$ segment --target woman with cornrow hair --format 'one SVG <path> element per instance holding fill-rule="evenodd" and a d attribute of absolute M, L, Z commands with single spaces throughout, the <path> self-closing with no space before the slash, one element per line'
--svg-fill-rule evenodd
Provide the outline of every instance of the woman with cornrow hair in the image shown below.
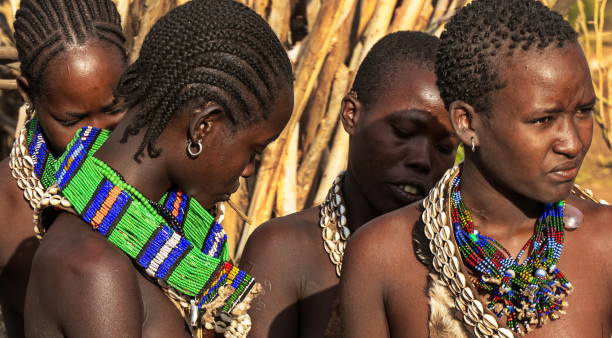
<path fill-rule="evenodd" d="M 66 209 L 53 220 L 44 219 L 44 238 L 34 258 L 26 302 L 26 334 L 30 336 L 69 337 L 165 336 L 170 337 L 199 336 L 220 333 L 227 337 L 246 337 L 251 324 L 247 309 L 262 288 L 252 277 L 228 262 L 226 236 L 220 224 L 219 210 L 213 218 L 215 204 L 226 200 L 238 187 L 238 178 L 251 176 L 255 169 L 254 159 L 281 131 L 289 120 L 293 106 L 292 72 L 289 60 L 280 42 L 266 22 L 246 6 L 230 0 L 195 0 L 174 9 L 159 20 L 146 37 L 138 59 L 122 76 L 116 93 L 127 108 L 126 117 L 112 133 L 91 127 L 82 128 L 56 163 L 52 184 L 40 207 L 54 206 Z M 180 191 L 161 205 L 156 203 L 170 188 Z M 185 207 L 183 193 L 193 197 Z M 191 221 L 183 216 L 188 211 L 194 215 Z"/>
<path fill-rule="evenodd" d="M 21 75 L 18 79 L 19 91 L 25 101 L 28 114 L 30 119 L 14 146 L 11 158 L 0 162 L 0 175 L 4 178 L 0 186 L 0 193 L 3 201 L 0 206 L 0 303 L 9 337 L 23 337 L 23 307 L 32 258 L 38 245 L 32 225 L 32 207 L 36 207 L 42 188 L 39 179 L 54 160 L 64 149 L 76 131 L 83 126 L 91 125 L 103 128 L 113 128 L 123 116 L 124 111 L 114 98 L 113 90 L 126 66 L 126 53 L 119 15 L 112 0 L 22 0 L 14 25 L 14 36 L 21 66 Z"/>

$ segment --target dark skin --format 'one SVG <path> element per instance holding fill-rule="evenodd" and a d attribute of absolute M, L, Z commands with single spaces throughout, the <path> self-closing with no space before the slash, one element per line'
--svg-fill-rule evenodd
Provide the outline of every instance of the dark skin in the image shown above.
<path fill-rule="evenodd" d="M 366 105 L 352 95 L 345 96 L 341 114 L 344 127 L 350 136 L 349 165 L 343 184 L 343 193 L 346 203 L 349 228 L 354 231 L 371 219 L 421 198 L 452 164 L 458 140 L 450 134 L 451 126 L 435 83 L 435 74 L 408 64 L 400 67 L 394 77 L 403 81 L 395 81 L 393 87 L 379 92 L 376 101 Z M 335 269 L 323 247 L 319 222 L 319 206 L 287 216 L 275 219 L 260 226 L 250 237 L 240 264 L 263 283 L 266 293 L 259 298 L 251 313 L 254 322 L 250 337 L 320 337 L 324 335 L 338 295 L 338 279 Z M 411 185 L 417 193 L 405 193 L 399 186 Z"/>
<path fill-rule="evenodd" d="M 113 128 L 123 116 L 123 112 L 115 109 L 112 88 L 116 85 L 125 66 L 125 62 L 118 48 L 103 42 L 94 42 L 64 51 L 50 61 L 42 79 L 39 89 L 40 93 L 34 93 L 28 85 L 27 79 L 19 78 L 20 91 L 26 100 L 31 101 L 43 128 L 46 139 L 56 153 L 63 150 L 78 128 L 89 125 L 105 128 Z M 32 209 L 23 196 L 23 192 L 12 178 L 8 158 L 0 162 L 0 175 L 5 178 L 0 185 L 0 193 L 4 197 L 0 207 L 0 219 L 4 220 L 0 225 L 0 296 L 2 311 L 9 336 L 23 337 L 23 313 L 26 288 L 32 259 L 39 242 L 34 235 L 32 220 Z"/>
<path fill-rule="evenodd" d="M 612 267 L 608 258 L 612 245 L 612 227 L 608 226 L 612 208 L 570 196 L 570 191 L 578 169 L 591 143 L 593 122 L 592 113 L 595 97 L 588 66 L 579 44 L 570 44 L 560 49 L 551 47 L 542 51 L 520 52 L 507 59 L 499 68 L 507 86 L 491 94 L 492 110 L 489 118 L 476 112 L 468 103 L 457 101 L 450 106 L 451 121 L 461 141 L 469 145 L 473 137 L 477 149 L 474 153 L 467 151 L 462 177 L 462 196 L 480 232 L 496 239 L 515 256 L 533 232 L 535 221 L 543 209 L 543 203 L 563 199 L 584 213 L 583 226 L 576 231 L 566 231 L 564 251 L 557 265 L 576 288 L 567 299 L 570 305 L 565 316 L 530 333 L 527 337 L 609 337 L 612 332 L 612 298 L 608 296 L 612 285 Z M 427 268 L 419 262 L 414 252 L 413 233 L 422 233 L 420 203 L 416 203 L 372 221 L 351 239 L 345 258 L 341 290 L 343 317 L 347 337 L 423 337 L 428 335 Z M 385 242 L 385 249 L 381 250 L 374 244 Z M 504 326 L 506 320 L 498 320 Z"/>
<path fill-rule="evenodd" d="M 89 226 L 73 215 L 61 214 L 44 237 L 34 259 L 26 304 L 26 335 L 31 336 L 62 337 L 189 337 L 184 320 L 171 302 L 157 285 L 145 278 L 126 255 L 103 237 L 91 231 Z M 96 156 L 121 173 L 125 180 L 150 199 L 156 201 L 171 187 L 178 187 L 195 198 L 208 209 L 218 202 L 226 200 L 236 189 L 239 176 L 248 177 L 254 173 L 254 157 L 277 137 L 288 121 L 293 107 L 292 87 L 287 80 L 281 80 L 285 86 L 277 91 L 276 100 L 272 105 L 260 108 L 269 110 L 268 118 L 251 126 L 235 130 L 222 107 L 213 101 L 194 107 L 190 104 L 177 112 L 157 141 L 157 146 L 163 150 L 157 158 L 143 157 L 140 165 L 133 158 L 142 136 L 130 137 L 126 143 L 120 143 L 124 129 L 129 122 L 129 117 L 118 126 Z M 202 142 L 203 150 L 201 155 L 194 159 L 189 157 L 186 150 L 187 139 Z"/>

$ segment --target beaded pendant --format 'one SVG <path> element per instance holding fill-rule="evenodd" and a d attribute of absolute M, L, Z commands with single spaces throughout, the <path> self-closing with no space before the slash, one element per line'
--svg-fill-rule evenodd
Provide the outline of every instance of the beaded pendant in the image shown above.
<path fill-rule="evenodd" d="M 562 252 L 564 243 L 564 224 L 563 217 L 565 201 L 546 204 L 544 212 L 537 220 L 534 233 L 515 258 L 502 245 L 490 237 L 480 234 L 474 225 L 471 214 L 464 205 L 460 190 L 461 179 L 459 174 L 453 181 L 451 189 L 451 215 L 455 237 L 463 261 L 477 276 L 475 287 L 488 295 L 488 308 L 499 317 L 506 316 L 507 326 L 517 333 L 522 334 L 542 325 L 550 319 L 557 319 L 567 305 L 565 298 L 573 289 L 571 284 L 556 266 Z M 521 257 L 529 251 L 528 256 L 522 261 Z"/>

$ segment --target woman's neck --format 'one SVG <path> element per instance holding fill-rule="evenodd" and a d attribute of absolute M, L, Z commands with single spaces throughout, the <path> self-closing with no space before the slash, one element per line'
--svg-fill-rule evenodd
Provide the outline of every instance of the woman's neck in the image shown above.
<path fill-rule="evenodd" d="M 496 178 L 488 176 L 467 157 L 464 163 L 461 175 L 461 195 L 465 205 L 471 213 L 475 223 L 481 232 L 500 235 L 507 238 L 513 237 L 515 234 L 526 231 L 532 231 L 535 221 L 540 215 L 544 209 L 544 205 L 539 202 L 526 198 L 500 183 Z"/>
<path fill-rule="evenodd" d="M 138 163 L 134 158 L 135 154 L 146 130 L 141 130 L 138 135 L 129 137 L 126 143 L 120 142 L 127 124 L 125 123 L 129 116 L 126 116 L 123 121 L 110 135 L 108 139 L 105 143 L 98 151 L 95 156 L 117 171 L 125 180 L 129 184 L 135 188 L 146 197 L 153 201 L 157 201 L 171 188 L 171 182 L 169 181 L 163 154 L 156 158 L 152 158 L 148 156 L 146 150 L 140 158 L 142 162 Z"/>
<path fill-rule="evenodd" d="M 380 215 L 369 202 L 362 190 L 349 169 L 344 176 L 342 184 L 342 191 L 347 210 L 347 216 L 348 226 L 352 233 L 354 232 L 361 226 Z"/>

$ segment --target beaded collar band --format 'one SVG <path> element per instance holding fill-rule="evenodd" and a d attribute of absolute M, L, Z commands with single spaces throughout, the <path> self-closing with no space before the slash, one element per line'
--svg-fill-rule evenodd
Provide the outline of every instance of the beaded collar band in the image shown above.
<path fill-rule="evenodd" d="M 342 181 L 344 174 L 340 174 L 335 180 L 327 195 L 325 202 L 321 204 L 320 211 L 320 219 L 319 224 L 321 228 L 324 249 L 328 254 L 331 261 L 335 266 L 337 276 L 340 278 L 342 265 L 343 255 L 346 247 L 346 243 L 351 234 L 350 230 L 347 226 L 346 209 L 342 193 Z"/>
<path fill-rule="evenodd" d="M 56 160 L 49 150 L 37 118 L 33 117 L 19 133 L 12 147 L 9 165 L 20 189 L 24 190 L 24 197 L 34 210 L 35 231 L 39 240 L 43 235 L 45 230 L 41 227 L 39 214 L 42 208 L 50 206 L 70 211 L 71 203 L 61 196 L 57 194 L 59 190 L 55 187 L 48 189 L 54 184 Z M 175 219 L 172 223 L 176 230 L 182 233 L 184 228 L 188 228 L 187 235 L 197 234 L 198 238 L 187 238 L 191 240 L 202 240 L 202 236 L 206 229 L 201 226 L 202 220 L 209 216 L 208 212 L 195 200 L 181 192 L 172 190 L 165 194 L 157 205 L 160 212 Z M 229 260 L 229 253 L 227 243 L 227 236 L 218 221 L 210 227 L 203 240 L 204 244 L 202 248 L 205 254 L 225 260 Z M 99 144 L 93 143 L 90 149 L 86 149 L 90 155 L 97 151 Z M 217 206 L 218 214 L 222 213 L 223 206 L 221 202 Z"/>
<path fill-rule="evenodd" d="M 228 262 L 207 254 L 227 251 L 220 247 L 217 236 L 209 236 L 219 226 L 203 208 L 196 211 L 200 216 L 201 223 L 181 223 L 182 212 L 180 206 L 184 201 L 181 194 L 170 194 L 164 202 L 177 208 L 170 213 L 160 213 L 158 208 L 132 186 L 126 183 L 118 173 L 106 164 L 88 153 L 86 149 L 99 148 L 108 138 L 109 131 L 88 127 L 79 131 L 65 152 L 57 161 L 55 179 L 58 192 L 69 201 L 78 216 L 123 251 L 151 278 L 156 280 L 171 299 L 183 309 L 182 314 L 192 330 L 196 330 L 204 326 L 208 329 L 239 331 L 234 335 L 226 331 L 228 337 L 246 335 L 250 321 L 246 312 L 252 299 L 260 292 L 261 286 L 250 276 Z M 183 229 L 185 236 L 180 235 L 176 228 Z M 190 203 L 189 208 L 195 205 Z"/>

